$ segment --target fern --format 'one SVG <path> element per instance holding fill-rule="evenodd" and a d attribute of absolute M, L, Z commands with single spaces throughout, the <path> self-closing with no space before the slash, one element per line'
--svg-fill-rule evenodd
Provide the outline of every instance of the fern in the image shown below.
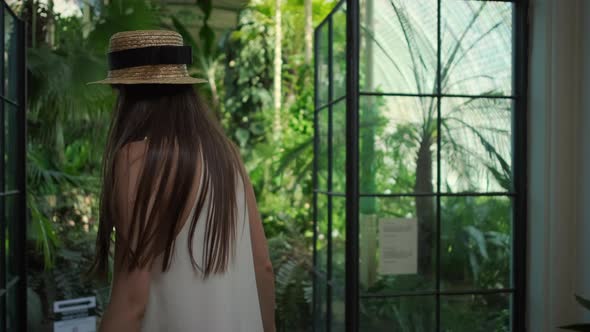
<path fill-rule="evenodd" d="M 275 272 L 275 286 L 276 318 L 277 326 L 279 330 L 288 328 L 298 330 L 304 330 L 308 328 L 307 326 L 302 326 L 302 322 L 309 322 L 311 314 L 312 290 L 311 282 L 312 266 L 310 251 L 308 246 L 310 242 L 302 234 L 295 223 L 289 223 L 285 232 L 273 238 L 269 239 L 269 249 Z"/>

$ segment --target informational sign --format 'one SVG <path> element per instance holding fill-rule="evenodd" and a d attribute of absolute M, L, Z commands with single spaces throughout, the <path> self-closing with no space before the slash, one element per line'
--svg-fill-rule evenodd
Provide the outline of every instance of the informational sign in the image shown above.
<path fill-rule="evenodd" d="M 96 304 L 96 297 L 84 297 L 86 298 L 81 298 L 59 301 L 54 302 L 53 310 L 58 318 L 58 320 L 54 322 L 54 332 L 96 332 L 96 318 L 95 314 Z"/>
<path fill-rule="evenodd" d="M 380 259 L 380 274 L 388 275 L 416 274 L 418 265 L 418 233 L 417 220 L 414 218 L 383 218 L 379 220 L 379 237 Z"/>

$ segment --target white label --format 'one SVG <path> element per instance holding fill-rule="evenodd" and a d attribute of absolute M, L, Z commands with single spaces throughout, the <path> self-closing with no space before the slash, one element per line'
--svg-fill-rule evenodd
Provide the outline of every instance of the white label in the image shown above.
<path fill-rule="evenodd" d="M 414 218 L 410 219 L 398 218 L 379 219 L 379 237 L 380 259 L 380 274 L 390 275 L 417 274 L 418 248 L 418 235 L 417 220 Z"/>
<path fill-rule="evenodd" d="M 54 301 L 54 313 L 63 313 L 77 311 L 84 309 L 90 309 L 96 307 L 96 296 L 87 297 L 58 301 Z"/>
<path fill-rule="evenodd" d="M 90 317 L 54 322 L 54 332 L 96 332 L 96 316 L 90 316 Z"/>

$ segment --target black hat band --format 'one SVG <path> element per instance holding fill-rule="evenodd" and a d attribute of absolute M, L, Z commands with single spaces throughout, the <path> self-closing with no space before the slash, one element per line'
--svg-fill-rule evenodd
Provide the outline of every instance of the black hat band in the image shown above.
<path fill-rule="evenodd" d="M 164 45 L 162 46 L 153 46 L 129 49 L 111 52 L 108 53 L 109 70 L 113 70 L 139 66 L 166 64 L 192 64 L 192 49 L 189 45 L 181 46 Z"/>

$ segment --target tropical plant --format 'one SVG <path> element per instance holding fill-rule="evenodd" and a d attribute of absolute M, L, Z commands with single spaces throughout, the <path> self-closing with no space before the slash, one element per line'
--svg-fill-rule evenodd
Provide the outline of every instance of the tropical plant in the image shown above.
<path fill-rule="evenodd" d="M 296 223 L 289 223 L 286 231 L 276 236 L 269 239 L 269 249 L 275 273 L 276 303 L 277 309 L 275 314 L 278 330 L 301 331 L 307 331 L 311 315 L 309 308 L 311 301 L 311 283 L 310 276 L 312 269 L 311 258 L 311 254 L 309 250 L 309 241 Z"/>
<path fill-rule="evenodd" d="M 27 250 L 31 317 L 43 316 L 34 320 L 47 324 L 52 316 L 49 308 L 54 300 L 97 294 L 100 310 L 108 300 L 108 288 L 106 284 L 82 277 L 93 253 L 93 240 L 96 228 L 101 158 L 113 95 L 107 87 L 87 87 L 85 83 L 102 77 L 107 69 L 104 55 L 109 37 L 117 31 L 165 27 L 177 30 L 193 48 L 195 57 L 190 70 L 209 79 L 209 88 L 202 92 L 211 94 L 215 109 L 228 133 L 241 148 L 257 193 L 258 204 L 263 216 L 276 273 L 277 287 L 277 319 L 282 330 L 307 330 L 311 315 L 311 251 L 310 210 L 312 111 L 313 88 L 310 64 L 304 65 L 303 37 L 299 32 L 306 20 L 299 12 L 304 2 L 288 1 L 283 4 L 283 33 L 292 39 L 284 43 L 282 74 L 282 143 L 274 145 L 269 139 L 273 124 L 266 112 L 273 105 L 269 91 L 274 77 L 269 65 L 273 60 L 273 31 L 271 9 L 263 4 L 251 5 L 241 13 L 239 27 L 227 33 L 217 45 L 208 21 L 212 11 L 212 1 L 200 1 L 196 4 L 205 15 L 197 40 L 179 18 L 166 16 L 160 5 L 140 0 L 117 0 L 84 4 L 84 17 L 63 17 L 53 12 L 51 7 L 32 0 L 24 4 L 25 17 L 34 28 L 27 61 L 30 78 L 28 125 L 29 130 L 28 159 L 28 191 L 30 219 Z M 330 8 L 324 1 L 314 1 L 314 18 L 322 18 Z"/>
<path fill-rule="evenodd" d="M 444 177 L 440 185 L 443 190 L 470 192 L 489 189 L 511 190 L 512 184 L 509 158 L 511 105 L 493 97 L 504 95 L 500 88 L 494 86 L 477 97 L 460 99 L 449 104 L 442 112 L 440 120 L 440 133 L 437 124 L 437 98 L 389 99 L 386 104 L 394 109 L 385 111 L 374 97 L 365 97 L 362 103 L 361 130 L 361 158 L 365 164 L 374 166 L 364 168 L 361 178 L 363 178 L 363 192 L 397 192 L 434 193 L 435 145 L 440 138 Z M 362 26 L 367 46 L 378 48 L 399 77 L 399 88 L 421 95 L 436 95 L 438 88 L 434 79 L 437 66 L 437 52 L 428 35 L 419 25 L 418 18 L 407 11 L 406 5 L 390 0 L 391 9 L 395 16 L 393 21 L 399 31 L 403 45 L 397 50 L 408 54 L 389 57 L 391 49 L 385 48 L 377 33 L 371 27 Z M 467 38 L 489 4 L 484 2 L 471 8 L 470 18 L 462 30 L 450 36 L 441 63 L 440 71 L 441 93 L 448 93 L 457 82 L 453 75 L 460 62 L 468 57 L 471 50 L 497 30 L 508 17 L 509 12 L 498 12 L 498 22 L 490 24 L 489 31 L 477 32 L 478 38 Z M 420 233 L 419 263 L 421 274 L 431 274 L 434 215 L 434 201 L 428 198 L 417 197 L 415 201 Z M 415 160 L 406 161 L 408 167 L 414 167 L 413 178 L 406 187 L 393 190 L 388 164 L 394 149 L 382 148 L 381 139 L 409 153 L 415 153 Z M 370 53 L 360 72 L 368 71 L 361 79 L 361 85 L 370 91 L 376 91 L 371 74 L 373 64 Z M 480 74 L 476 73 L 461 79 L 463 83 L 481 80 Z M 380 178 L 381 170 L 373 165 L 384 165 L 386 178 Z M 481 183 L 489 173 L 492 178 L 487 185 Z M 377 210 L 374 206 L 365 209 L 365 213 Z M 389 130 L 390 125 L 395 125 L 395 130 Z M 399 120 L 394 124 L 392 118 Z"/>
<path fill-rule="evenodd" d="M 27 258 L 29 311 L 36 327 L 50 323 L 52 303 L 57 300 L 94 294 L 98 297 L 99 311 L 108 299 L 108 289 L 104 282 L 84 278 L 84 274 L 90 264 L 93 255 L 102 150 L 114 95 L 105 87 L 88 87 L 85 83 L 102 77 L 106 71 L 105 53 L 109 35 L 117 30 L 152 28 L 158 21 L 157 8 L 141 0 L 113 0 L 108 7 L 99 2 L 99 15 L 88 21 L 79 17 L 61 17 L 44 4 L 36 1 L 28 1 L 23 16 L 35 29 L 29 42 L 27 65 L 29 76 L 28 93 L 27 198 L 30 217 L 27 238 Z"/>
<path fill-rule="evenodd" d="M 511 104 L 494 97 L 505 96 L 504 86 L 469 66 L 474 51 L 483 43 L 503 46 L 502 29 L 511 21 L 510 10 L 490 7 L 489 3 L 466 4 L 461 9 L 468 14 L 461 24 L 453 23 L 451 16 L 442 22 L 442 42 L 439 50 L 426 21 L 434 8 L 424 3 L 409 3 L 391 0 L 386 4 L 367 1 L 361 25 L 363 51 L 359 70 L 361 90 L 369 92 L 398 92 L 402 94 L 433 97 L 407 97 L 361 96 L 360 125 L 360 159 L 364 165 L 360 170 L 361 193 L 418 193 L 412 202 L 407 198 L 386 199 L 366 197 L 361 199 L 361 238 L 376 238 L 376 233 L 370 234 L 370 216 L 416 217 L 419 225 L 418 276 L 375 277 L 376 271 L 370 272 L 360 280 L 369 292 L 422 290 L 431 288 L 435 263 L 435 233 L 441 232 L 441 277 L 443 287 L 461 289 L 503 287 L 508 285 L 510 245 L 510 200 L 485 197 L 474 198 L 442 198 L 440 211 L 444 229 L 436 230 L 435 200 L 428 196 L 439 188 L 443 192 L 461 192 L 511 191 L 510 142 Z M 401 331 L 413 331 L 417 324 L 406 321 L 417 314 L 425 332 L 432 329 L 430 317 L 434 309 L 423 301 L 390 301 L 391 310 L 379 310 L 384 316 L 375 319 L 392 323 Z M 437 99 L 436 94 L 455 94 L 458 87 L 471 86 L 478 86 L 475 97 Z M 368 246 L 361 249 L 363 269 L 376 270 L 376 251 L 367 253 Z M 452 311 L 463 318 L 469 316 L 469 304 L 455 303 Z M 467 324 L 466 319 L 448 320 L 452 331 L 461 331 L 460 324 Z M 396 80 L 378 79 L 377 70 L 386 68 Z M 376 16 L 391 12 L 391 18 L 375 29 Z M 501 299 L 489 302 L 479 301 L 482 306 L 503 308 Z M 506 322 L 507 316 L 503 314 L 487 320 Z M 441 169 L 441 184 L 434 181 L 437 167 Z M 441 155 L 441 165 L 437 165 L 437 152 Z M 485 15 L 490 10 L 494 15 Z"/>
<path fill-rule="evenodd" d="M 222 70 L 223 50 L 215 44 L 216 37 L 214 32 L 208 23 L 212 10 L 212 0 L 196 1 L 197 7 L 203 12 L 202 24 L 197 34 L 199 38 L 195 39 L 187 27 L 183 24 L 179 18 L 171 16 L 172 28 L 181 34 L 186 44 L 190 45 L 193 50 L 193 65 L 189 67 L 196 74 L 207 78 L 209 87 L 208 91 L 201 92 L 210 92 L 213 108 L 218 118 L 222 118 L 218 82 L 218 78 Z"/>
<path fill-rule="evenodd" d="M 581 323 L 579 324 L 574 324 L 558 327 L 561 329 L 573 331 L 584 332 L 586 332 L 590 331 L 590 323 Z M 590 311 L 590 300 L 589 300 L 578 295 L 575 296 L 577 302 L 584 308 L 589 311 Z"/>
<path fill-rule="evenodd" d="M 277 324 L 280 330 L 308 331 L 311 321 L 311 257 L 312 247 L 311 214 L 311 168 L 313 157 L 313 78 L 311 65 L 306 64 L 304 54 L 305 36 L 300 32 L 304 30 L 305 19 L 302 1 L 285 1 L 281 4 L 283 41 L 282 50 L 280 136 L 272 133 L 277 130 L 272 92 L 273 82 L 273 64 L 275 24 L 273 17 L 275 10 L 275 1 L 261 1 L 251 5 L 240 13 L 237 28 L 227 34 L 223 46 L 225 53 L 224 85 L 220 91 L 223 108 L 223 122 L 229 134 L 238 142 L 254 185 L 269 244 L 276 276 Z M 314 19 L 320 20 L 330 9 L 332 4 L 316 0 L 313 4 Z"/>
<path fill-rule="evenodd" d="M 97 176 L 101 161 L 101 145 L 93 143 L 104 141 L 108 121 L 108 116 L 113 100 L 112 93 L 105 87 L 88 88 L 85 83 L 103 75 L 106 70 L 104 55 L 109 34 L 117 29 L 147 28 L 152 25 L 156 16 L 144 0 L 126 1 L 116 0 L 103 8 L 94 29 L 86 38 L 83 34 L 82 21 L 77 17 L 62 18 L 50 12 L 39 3 L 34 6 L 39 12 L 28 14 L 31 20 L 42 13 L 53 16 L 55 38 L 32 36 L 40 39 L 35 42 L 36 47 L 29 48 L 27 62 L 30 78 L 27 122 L 29 130 L 28 163 L 29 201 L 32 217 L 32 235 L 43 250 L 46 265 L 50 267 L 52 258 L 51 248 L 56 246 L 55 237 L 52 233 L 55 205 L 45 204 L 49 195 L 50 201 L 61 201 L 61 195 L 65 194 L 63 186 L 67 186 L 88 189 L 95 194 L 98 190 Z M 54 40 L 54 44 L 46 44 L 45 40 Z"/>

